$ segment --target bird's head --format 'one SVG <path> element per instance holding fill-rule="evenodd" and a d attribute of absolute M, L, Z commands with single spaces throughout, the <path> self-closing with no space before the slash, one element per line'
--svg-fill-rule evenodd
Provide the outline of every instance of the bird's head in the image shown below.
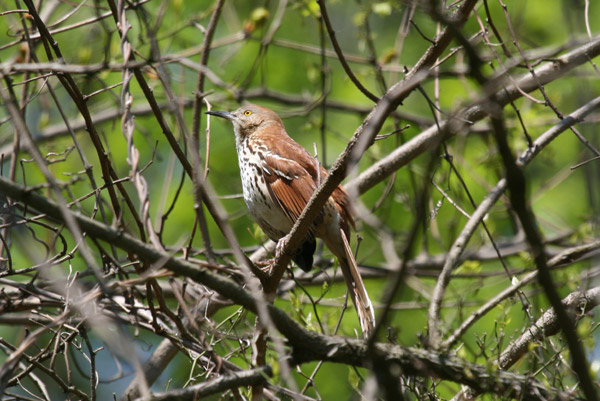
<path fill-rule="evenodd" d="M 207 111 L 206 114 L 212 115 L 226 119 L 232 122 L 236 136 L 244 137 L 250 135 L 260 127 L 262 128 L 272 125 L 277 125 L 283 127 L 281 120 L 276 113 L 269 109 L 264 107 L 252 104 L 248 104 L 243 106 L 232 112 L 220 111 Z"/>

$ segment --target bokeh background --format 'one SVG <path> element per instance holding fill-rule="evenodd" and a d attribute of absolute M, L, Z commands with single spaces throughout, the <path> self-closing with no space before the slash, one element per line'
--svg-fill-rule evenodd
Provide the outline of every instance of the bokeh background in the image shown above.
<path fill-rule="evenodd" d="M 207 54 L 202 47 L 217 1 L 172 1 L 127 2 L 128 43 L 135 58 L 124 59 L 122 42 L 108 2 L 45 1 L 34 5 L 62 54 L 49 57 L 27 2 L 0 1 L 0 54 L 3 98 L 12 91 L 27 127 L 66 203 L 76 201 L 70 208 L 116 228 L 151 243 L 153 235 L 172 255 L 204 261 L 220 274 L 236 276 L 230 245 L 205 207 L 206 237 L 195 212 L 194 186 L 166 138 L 137 79 L 124 86 L 127 77 L 123 63 L 140 70 L 177 142 L 191 162 L 190 139 L 197 116 L 201 176 L 205 176 L 239 243 L 248 254 L 265 247 L 267 259 L 274 251 L 246 211 L 242 196 L 233 132 L 229 123 L 200 114 L 208 108 L 230 111 L 249 101 L 274 109 L 282 117 L 288 133 L 330 168 L 375 104 L 353 84 L 334 50 L 317 1 L 224 1 Z M 165 337 L 175 341 L 178 325 L 162 308 L 169 308 L 182 320 L 185 314 L 172 287 L 183 288 L 187 279 L 158 277 L 165 303 L 149 310 L 148 284 L 138 278 L 149 265 L 111 244 L 85 237 L 97 270 L 89 263 L 68 226 L 51 218 L 24 219 L 38 215 L 21 200 L 9 200 L 0 189 L 2 245 L 0 255 L 0 361 L 7 368 L 10 355 L 21 345 L 25 352 L 6 380 L 4 398 L 80 399 L 84 395 L 64 388 L 59 379 L 93 399 L 120 397 L 132 379 L 136 360 L 142 365 Z M 389 244 L 398 259 L 406 259 L 401 284 L 390 299 L 391 311 L 378 340 L 413 347 L 426 347 L 429 334 L 427 315 L 437 278 L 450 250 L 471 215 L 505 173 L 488 117 L 453 132 L 439 146 L 433 145 L 364 193 L 353 193 L 358 226 L 352 242 L 369 291 L 378 311 L 399 269 L 384 248 Z M 478 1 L 459 32 L 482 61 L 480 71 L 489 86 L 476 80 L 469 52 L 457 39 L 445 49 L 437 64 L 385 122 L 378 138 L 349 172 L 345 184 L 352 189 L 358 175 L 398 147 L 444 120 L 462 118 L 460 111 L 487 98 L 489 87 L 498 91 L 569 52 L 597 42 L 600 29 L 600 7 L 591 1 L 523 2 Z M 560 297 L 597 287 L 600 198 L 598 111 L 591 111 L 583 121 L 554 140 L 524 169 L 529 203 L 545 242 L 548 257 L 590 243 L 590 248 L 551 270 Z M 336 39 L 356 78 L 377 98 L 415 66 L 445 25 L 434 9 L 451 16 L 464 2 L 326 1 Z M 520 225 L 507 196 L 503 196 L 484 218 L 488 232 L 479 226 L 451 275 L 436 326 L 444 338 L 487 301 L 536 268 Z M 528 137 L 534 139 L 600 93 L 598 62 L 592 56 L 542 87 L 518 98 L 502 110 L 509 142 L 515 156 L 528 149 Z M 285 276 L 275 303 L 310 330 L 356 338 L 360 330 L 352 307 L 343 308 L 346 289 L 331 254 L 320 245 L 314 271 L 306 275 L 295 269 Z M 497 369 L 498 356 L 550 307 L 543 289 L 533 281 L 480 317 L 448 350 L 462 359 Z M 250 368 L 255 316 L 236 305 L 226 305 L 198 323 L 198 342 L 241 370 Z M 0 109 L 0 175 L 56 201 L 60 201 L 26 144 L 6 106 Z M 293 370 L 299 393 L 322 400 L 359 399 L 371 371 L 341 364 L 313 362 Z M 569 365 L 569 349 L 560 335 L 530 343 L 527 355 L 511 366 L 511 370 L 527 374 L 555 388 L 570 392 L 578 381 Z M 179 343 L 179 351 L 150 389 L 159 392 L 199 383 L 218 375 L 198 350 Z M 591 308 L 578 316 L 577 332 L 586 351 L 592 380 L 597 382 L 600 365 L 597 312 Z M 451 399 L 461 388 L 456 382 L 422 377 L 404 379 L 407 399 Z M 81 106 L 87 109 L 107 158 L 122 186 L 112 200 L 105 184 L 98 148 L 84 123 Z M 86 316 L 86 308 L 70 306 L 69 296 L 76 293 L 110 324 Z M 212 399 L 249 398 L 249 387 L 217 394 Z M 161 332 L 137 315 L 155 313 L 168 332 Z M 90 386 L 90 354 L 94 352 L 98 383 Z M 269 344 L 268 362 L 277 365 L 277 354 Z M 182 289 L 190 308 L 199 300 Z M 112 290 L 96 287 L 99 273 Z M 203 93 L 198 93 L 198 73 L 204 73 Z M 287 386 L 277 374 L 270 382 L 275 386 Z M 213 246 L 215 261 L 207 255 L 206 240 Z M 125 351 L 113 342 L 125 337 Z M 502 250 L 501 262 L 491 244 Z M 129 109 L 123 89 L 131 95 Z M 76 86 L 65 85 L 67 74 Z M 122 122 L 132 121 L 130 132 Z"/>

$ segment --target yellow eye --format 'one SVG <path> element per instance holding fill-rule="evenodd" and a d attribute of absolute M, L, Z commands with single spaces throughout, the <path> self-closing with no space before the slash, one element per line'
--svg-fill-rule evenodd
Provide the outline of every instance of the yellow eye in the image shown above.
<path fill-rule="evenodd" d="M 249 110 L 246 110 L 244 113 L 245 116 L 248 116 L 252 114 L 253 113 Z"/>

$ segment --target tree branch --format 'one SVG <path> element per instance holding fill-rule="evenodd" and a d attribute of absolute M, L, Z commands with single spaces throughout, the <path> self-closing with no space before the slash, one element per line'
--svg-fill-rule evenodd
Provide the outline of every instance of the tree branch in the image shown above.
<path fill-rule="evenodd" d="M 549 308 L 531 327 L 527 328 L 519 338 L 510 343 L 508 347 L 503 351 L 499 358 L 499 365 L 501 369 L 508 369 L 529 351 L 529 346 L 533 341 L 542 340 L 549 336 L 555 335 L 560 332 L 562 326 L 559 321 L 559 317 L 554 308 Z M 574 310 L 578 316 L 583 315 L 598 305 L 600 301 L 600 287 L 596 287 L 584 292 L 578 291 L 571 293 L 561 301 L 562 309 Z"/>
<path fill-rule="evenodd" d="M 485 366 L 468 363 L 449 355 L 395 345 L 375 343 L 374 348 L 376 352 L 384 357 L 383 361 L 391 368 L 395 366 L 406 374 L 427 377 L 437 377 L 468 385 L 480 393 L 492 392 L 514 397 L 530 397 L 534 399 L 561 397 L 567 399 L 565 395 L 527 376 L 500 371 L 492 372 Z M 230 279 L 219 275 L 181 259 L 177 259 L 138 240 L 123 232 L 93 220 L 78 213 L 69 211 L 75 221 L 86 235 L 112 243 L 125 250 L 152 262 L 160 262 L 166 268 L 179 275 L 185 276 L 216 291 L 227 298 L 257 314 L 257 302 L 251 294 Z M 297 364 L 319 360 L 337 362 L 361 367 L 369 360 L 367 344 L 363 341 L 322 335 L 306 330 L 297 323 L 284 311 L 272 305 L 266 305 L 275 326 L 288 340 L 292 354 L 292 362 Z M 64 221 L 59 207 L 53 202 L 27 189 L 0 176 L 0 190 L 13 199 L 21 202 L 53 219 Z"/>
<path fill-rule="evenodd" d="M 271 367 L 267 365 L 260 368 L 237 372 L 215 378 L 202 383 L 181 389 L 177 389 L 162 393 L 156 393 L 152 394 L 152 401 L 184 401 L 188 400 L 192 401 L 197 400 L 201 397 L 205 397 L 213 394 L 222 393 L 230 389 L 245 386 L 258 385 L 266 383 L 268 378 L 273 375 Z M 145 398 L 137 398 L 136 400 L 140 401 L 145 400 Z"/>
<path fill-rule="evenodd" d="M 445 259 L 444 265 L 436 283 L 433 293 L 428 314 L 430 333 L 430 341 L 436 346 L 440 346 L 441 336 L 441 329 L 438 324 L 440 315 L 442 300 L 452 272 L 458 265 L 460 258 L 476 229 L 507 189 L 507 179 L 501 179 L 480 204 L 465 225 L 459 236 L 452 245 Z M 537 138 L 532 147 L 522 153 L 517 162 L 520 168 L 525 166 L 543 149 L 563 132 L 584 119 L 587 115 L 600 106 L 600 96 L 593 99 L 569 115 Z"/>
<path fill-rule="evenodd" d="M 433 125 L 398 148 L 365 170 L 356 178 L 344 186 L 349 192 L 364 193 L 421 154 L 436 147 L 440 142 L 462 130 L 465 126 L 480 120 L 489 115 L 486 104 L 488 97 L 455 113 L 455 117 L 442 121 L 437 125 Z M 600 55 L 600 35 L 593 40 L 582 45 L 562 56 L 556 58 L 536 70 L 537 79 L 544 85 L 564 75 L 576 67 Z M 503 106 L 523 95 L 521 91 L 528 93 L 537 89 L 537 81 L 530 74 L 526 74 L 516 81 L 516 85 L 512 84 L 496 92 L 495 96 L 499 104 Z"/>
<path fill-rule="evenodd" d="M 307 234 L 314 220 L 329 197 L 345 177 L 348 170 L 357 162 L 368 147 L 372 145 L 376 136 L 386 119 L 419 84 L 428 74 L 430 68 L 448 45 L 454 36 L 452 29 L 446 28 L 439 36 L 415 66 L 406 76 L 403 80 L 390 87 L 355 132 L 344 150 L 337 159 L 330 170 L 327 177 L 313 194 L 303 211 L 295 223 L 281 251 L 277 256 L 272 267 L 274 273 L 270 282 L 269 293 L 274 291 L 273 285 L 278 285 L 280 279 L 293 254 Z M 457 26 L 461 26 L 466 20 L 478 0 L 466 0 L 452 17 Z"/>

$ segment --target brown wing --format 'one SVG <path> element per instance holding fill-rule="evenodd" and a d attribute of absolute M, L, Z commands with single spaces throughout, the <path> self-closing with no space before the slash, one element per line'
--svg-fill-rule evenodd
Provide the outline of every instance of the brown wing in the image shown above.
<path fill-rule="evenodd" d="M 285 134 L 285 140 L 281 139 L 281 132 L 276 140 L 269 132 L 263 132 L 261 139 L 268 142 L 268 147 L 256 144 L 266 150 L 261 154 L 263 173 L 269 191 L 274 202 L 279 205 L 292 222 L 295 222 L 302 212 L 316 188 L 316 181 L 313 175 L 316 171 L 316 161 L 298 144 Z"/>
<path fill-rule="evenodd" d="M 327 177 L 328 173 L 326 169 L 318 165 L 317 161 L 300 145 L 287 135 L 281 127 L 270 127 L 263 131 L 261 137 L 269 146 L 262 147 L 271 151 L 263 153 L 263 175 L 273 199 L 284 211 L 291 221 L 295 222 L 301 213 L 319 184 Z M 349 236 L 349 229 L 348 222 L 352 227 L 354 223 L 351 215 L 349 198 L 346 191 L 339 185 L 334 191 L 332 196 L 341 218 L 343 231 Z"/>
<path fill-rule="evenodd" d="M 316 187 L 314 181 L 306 171 L 297 162 L 288 159 L 286 160 L 271 156 L 266 156 L 265 159 L 266 168 L 272 172 L 272 174 L 265 174 L 267 185 L 275 202 L 279 204 L 292 222 L 296 221 L 304 209 Z"/>

